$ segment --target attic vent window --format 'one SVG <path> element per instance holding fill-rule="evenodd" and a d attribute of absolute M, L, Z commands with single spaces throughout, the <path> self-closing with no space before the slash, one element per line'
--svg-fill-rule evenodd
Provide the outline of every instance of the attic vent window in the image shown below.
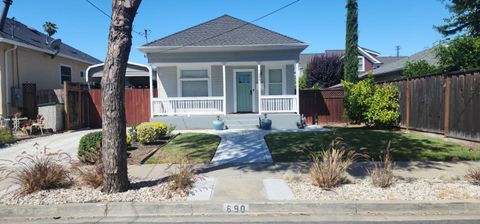
<path fill-rule="evenodd" d="M 75 51 L 71 51 L 71 53 L 76 54 L 77 54 L 79 53 Z"/>

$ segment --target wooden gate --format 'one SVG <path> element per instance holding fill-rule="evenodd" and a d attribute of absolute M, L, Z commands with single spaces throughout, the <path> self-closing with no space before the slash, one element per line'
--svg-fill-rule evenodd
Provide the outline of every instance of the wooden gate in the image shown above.
<path fill-rule="evenodd" d="M 27 117 L 31 119 L 35 119 L 38 113 L 37 103 L 36 90 L 36 84 L 34 83 L 24 83 L 23 82 L 22 87 L 23 105 L 22 116 Z"/>
<path fill-rule="evenodd" d="M 65 124 L 66 130 L 77 129 L 89 126 L 88 125 L 89 98 L 86 84 L 77 83 L 73 83 L 65 81 L 64 84 L 64 100 L 65 120 Z"/>

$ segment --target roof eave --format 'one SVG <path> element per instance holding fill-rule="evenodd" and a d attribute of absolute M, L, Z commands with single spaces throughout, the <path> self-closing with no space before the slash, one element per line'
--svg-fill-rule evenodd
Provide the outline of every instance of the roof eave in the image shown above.
<path fill-rule="evenodd" d="M 37 47 L 23 43 L 9 39 L 4 38 L 0 38 L 0 42 L 15 45 L 33 50 L 34 50 L 50 54 L 55 54 L 55 52 L 53 51 L 51 51 Z M 57 56 L 81 62 L 88 64 L 95 64 L 99 62 L 97 62 L 89 61 L 73 57 L 60 53 L 58 53 Z"/>
<path fill-rule="evenodd" d="M 217 52 L 240 51 L 250 51 L 273 50 L 293 50 L 295 49 L 304 51 L 303 50 L 309 46 L 305 43 L 297 43 L 295 44 L 270 44 L 266 45 L 262 44 L 254 45 L 228 45 L 206 46 L 141 46 L 136 49 L 141 50 L 139 51 L 146 53 L 177 53 L 200 52 Z"/>

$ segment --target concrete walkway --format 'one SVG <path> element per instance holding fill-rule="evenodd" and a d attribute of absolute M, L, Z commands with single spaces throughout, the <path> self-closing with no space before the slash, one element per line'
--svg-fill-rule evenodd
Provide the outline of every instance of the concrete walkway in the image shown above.
<path fill-rule="evenodd" d="M 220 133 L 221 141 L 213 158 L 211 163 L 218 164 L 235 164 L 258 163 L 272 163 L 273 161 L 265 141 L 264 142 L 264 137 L 267 132 L 259 130 L 233 130 Z"/>
<path fill-rule="evenodd" d="M 280 132 L 290 132 L 313 131 L 329 131 L 327 129 L 316 127 L 304 129 L 280 129 L 270 130 L 248 129 L 237 129 L 221 131 L 216 131 L 215 134 L 218 134 L 222 139 L 212 160 L 212 163 L 217 165 L 226 164 L 239 164 L 262 163 L 271 163 L 273 162 L 271 154 L 265 141 L 264 136 L 271 133 Z"/>

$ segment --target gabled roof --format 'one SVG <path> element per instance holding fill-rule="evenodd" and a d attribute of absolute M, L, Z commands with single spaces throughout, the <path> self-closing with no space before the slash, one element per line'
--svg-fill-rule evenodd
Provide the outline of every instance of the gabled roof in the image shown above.
<path fill-rule="evenodd" d="M 233 17 L 228 15 L 224 15 L 206 22 L 181 31 L 141 46 L 140 49 L 144 49 L 152 47 L 197 47 L 230 46 L 256 46 L 279 45 L 295 45 L 307 47 L 307 44 L 301 41 L 253 24 Z"/>
<path fill-rule="evenodd" d="M 408 57 L 403 58 L 394 62 L 383 65 L 379 68 L 372 71 L 374 75 L 380 75 L 392 72 L 398 71 L 402 71 L 407 61 L 414 62 L 416 62 L 422 60 L 426 60 L 429 64 L 434 65 L 438 65 L 438 61 L 436 58 L 435 51 L 434 53 L 434 48 L 429 48 L 422 51 L 416 53 Z M 366 75 L 366 73 L 361 75 L 361 77 Z"/>
<path fill-rule="evenodd" d="M 4 26 L 3 30 L 0 30 L 0 42 L 5 42 L 11 44 L 17 44 L 37 50 L 42 51 L 53 54 L 55 50 L 51 48 L 47 43 L 46 45 L 47 37 L 49 42 L 55 40 L 49 37 L 45 34 L 36 30 L 36 29 L 29 27 L 22 23 L 18 21 L 7 18 Z M 62 43 L 60 47 L 59 56 L 60 56 L 87 63 L 94 64 L 101 62 L 101 61 L 87 54 L 64 43 Z"/>

